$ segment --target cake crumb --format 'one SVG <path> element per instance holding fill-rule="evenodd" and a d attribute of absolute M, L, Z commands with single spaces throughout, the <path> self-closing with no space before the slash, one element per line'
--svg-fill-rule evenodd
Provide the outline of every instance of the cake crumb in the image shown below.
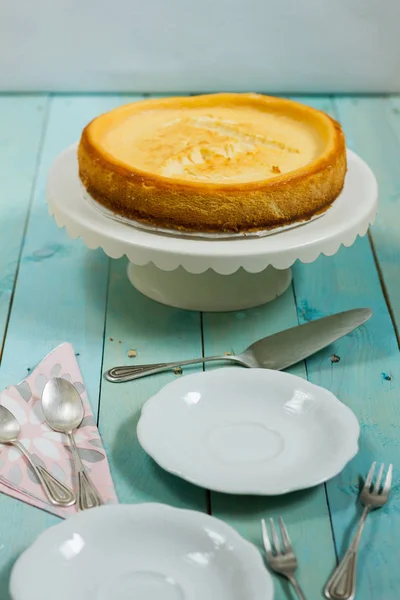
<path fill-rule="evenodd" d="M 133 358 L 137 356 L 137 351 L 133 349 L 129 349 L 131 350 L 128 350 L 127 354 L 129 358 Z"/>
<path fill-rule="evenodd" d="M 227 356 L 231 356 L 234 354 L 231 352 L 224 352 L 224 355 Z"/>
<path fill-rule="evenodd" d="M 330 358 L 332 364 L 333 363 L 337 363 L 341 360 L 339 356 L 335 354 L 332 354 Z"/>
<path fill-rule="evenodd" d="M 280 166 L 273 165 L 272 168 L 272 172 L 275 173 L 280 174 L 281 172 L 280 168 L 278 167 Z"/>
<path fill-rule="evenodd" d="M 111 341 L 113 341 L 115 340 L 111 337 L 110 336 L 109 341 L 113 342 Z"/>
<path fill-rule="evenodd" d="M 177 375 L 182 375 L 182 368 L 178 366 L 174 368 L 174 374 Z"/>

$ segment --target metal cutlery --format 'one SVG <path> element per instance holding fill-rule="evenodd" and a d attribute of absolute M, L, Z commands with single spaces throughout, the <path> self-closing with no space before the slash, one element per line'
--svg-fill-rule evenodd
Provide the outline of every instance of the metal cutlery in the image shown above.
<path fill-rule="evenodd" d="M 361 517 L 354 537 L 346 553 L 330 578 L 325 588 L 325 596 L 331 600 L 353 600 L 356 593 L 356 573 L 357 555 L 363 529 L 368 515 L 372 510 L 380 508 L 386 503 L 388 499 L 392 481 L 392 465 L 390 463 L 383 486 L 381 486 L 384 469 L 384 464 L 381 465 L 375 483 L 373 483 L 373 479 L 376 466 L 376 462 L 374 462 L 369 471 L 360 495 L 360 501 L 364 506 L 364 510 Z"/>
<path fill-rule="evenodd" d="M 44 499 L 39 497 L 27 490 L 15 484 L 6 478 L 0 476 L 0 483 L 10 490 L 18 492 L 36 502 L 41 503 L 35 507 L 52 515 L 54 515 L 54 511 L 52 509 L 52 504 Z M 26 502 L 26 499 L 22 498 L 17 498 L 22 502 Z M 7 495 L 6 492 L 1 491 L 0 493 Z M 60 515 L 59 514 L 60 518 L 66 518 Z"/>
<path fill-rule="evenodd" d="M 76 501 L 74 493 L 66 486 L 62 483 L 41 465 L 37 464 L 34 458 L 22 444 L 17 440 L 20 433 L 20 427 L 18 422 L 12 413 L 5 407 L 0 404 L 0 443 L 12 445 L 17 447 L 31 465 L 47 496 L 50 502 L 54 505 L 66 507 L 73 505 Z"/>
<path fill-rule="evenodd" d="M 0 476 L 0 484 L 1 484 L 13 491 L 18 492 L 28 497 L 33 500 L 38 501 L 44 504 L 50 505 L 50 503 L 22 487 L 13 483 L 13 482 L 2 476 Z"/>
<path fill-rule="evenodd" d="M 274 523 L 273 519 L 270 519 L 271 536 L 272 542 L 269 536 L 266 523 L 263 518 L 261 522 L 262 528 L 262 537 L 268 564 L 272 570 L 288 579 L 295 591 L 299 600 L 305 600 L 305 597 L 295 576 L 295 573 L 298 567 L 298 563 L 292 547 L 288 533 L 285 525 L 283 519 L 279 516 L 279 523 L 282 541 L 281 545 Z"/>
<path fill-rule="evenodd" d="M 351 310 L 326 317 L 298 326 L 283 331 L 255 342 L 239 355 L 227 355 L 207 357 L 167 363 L 120 366 L 114 367 L 105 372 L 104 377 L 111 382 L 125 382 L 179 367 L 215 361 L 229 361 L 241 366 L 251 368 L 264 368 L 278 370 L 284 369 L 308 357 L 324 348 L 361 325 L 371 317 L 372 312 L 369 308 Z"/>
<path fill-rule="evenodd" d="M 84 410 L 80 394 L 70 382 L 62 378 L 54 378 L 49 380 L 46 384 L 42 394 L 42 405 L 43 411 L 46 421 L 51 428 L 56 431 L 65 434 L 68 438 L 78 477 L 78 506 L 79 510 L 84 510 L 98 506 L 103 504 L 101 497 L 86 471 L 78 452 L 74 438 L 73 432 L 78 428 L 82 421 L 84 416 Z"/>

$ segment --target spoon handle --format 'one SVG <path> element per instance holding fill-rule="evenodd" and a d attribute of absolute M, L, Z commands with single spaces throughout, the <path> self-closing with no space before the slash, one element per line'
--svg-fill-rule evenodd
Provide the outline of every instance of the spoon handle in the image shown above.
<path fill-rule="evenodd" d="M 47 496 L 53 504 L 66 507 L 71 506 L 76 503 L 76 498 L 73 492 L 56 478 L 46 469 L 40 465 L 37 465 L 35 471 L 45 490 Z"/>
<path fill-rule="evenodd" d="M 16 441 L 12 443 L 20 450 L 32 467 L 44 490 L 48 499 L 53 505 L 65 507 L 72 506 L 76 501 L 74 493 L 66 486 L 62 483 L 47 470 L 42 466 L 37 464 L 32 456 L 21 443 Z"/>
<path fill-rule="evenodd" d="M 103 500 L 86 472 L 86 471 L 81 459 L 72 433 L 68 433 L 68 437 L 78 477 L 78 507 L 80 511 L 86 510 L 103 504 Z"/>
<path fill-rule="evenodd" d="M 15 484 L 13 482 L 2 476 L 0 476 L 0 484 L 3 485 L 13 491 L 18 492 L 32 499 L 45 504 L 50 504 L 45 500 L 37 496 L 26 489 Z"/>
<path fill-rule="evenodd" d="M 192 359 L 179 362 L 173 362 L 167 363 L 120 366 L 114 367 L 106 371 L 104 375 L 107 380 L 114 383 L 124 382 L 141 378 L 150 375 L 156 374 L 165 371 L 184 366 L 215 361 L 230 361 L 243 366 L 247 366 L 240 357 L 232 355 L 224 355 L 220 356 L 215 356 Z"/>

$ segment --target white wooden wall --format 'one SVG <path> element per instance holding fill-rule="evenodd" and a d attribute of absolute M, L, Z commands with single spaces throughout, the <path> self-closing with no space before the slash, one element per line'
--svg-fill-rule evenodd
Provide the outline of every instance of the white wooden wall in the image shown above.
<path fill-rule="evenodd" d="M 377 92 L 400 91 L 400 0 L 0 0 L 0 90 L 102 91 L 165 92 L 221 90 L 285 92 Z"/>

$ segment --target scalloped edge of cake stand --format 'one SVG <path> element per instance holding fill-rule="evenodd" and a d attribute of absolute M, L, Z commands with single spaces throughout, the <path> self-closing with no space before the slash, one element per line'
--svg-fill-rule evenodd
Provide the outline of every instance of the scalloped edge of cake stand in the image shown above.
<path fill-rule="evenodd" d="M 353 152 L 348 151 L 349 167 L 344 190 L 323 218 L 263 238 L 213 241 L 205 240 L 189 240 L 143 231 L 108 218 L 81 197 L 75 144 L 63 152 L 54 162 L 49 172 L 47 184 L 47 197 L 49 208 L 59 227 L 64 227 L 72 238 L 80 237 L 90 249 L 101 247 L 110 258 L 128 257 L 128 279 L 141 293 L 160 303 L 189 310 L 212 311 L 233 311 L 254 307 L 275 300 L 289 287 L 292 277 L 290 268 L 297 259 L 305 263 L 313 262 L 321 253 L 331 257 L 343 246 L 351 246 L 358 237 L 366 234 L 376 215 L 378 191 L 376 179 L 368 165 Z"/>

